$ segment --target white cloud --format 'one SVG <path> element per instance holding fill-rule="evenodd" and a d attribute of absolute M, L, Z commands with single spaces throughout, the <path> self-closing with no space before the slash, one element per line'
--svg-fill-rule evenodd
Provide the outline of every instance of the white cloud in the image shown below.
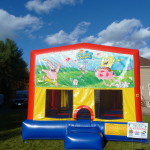
<path fill-rule="evenodd" d="M 144 28 L 139 20 L 135 19 L 125 19 L 119 22 L 114 22 L 105 29 L 106 30 L 101 31 L 96 35 L 92 35 L 81 39 L 81 42 L 85 42 L 99 44 L 111 46 L 123 47 L 125 48 L 140 49 L 141 54 L 144 56 L 150 57 L 149 51 L 150 49 L 148 46 L 148 43 L 147 43 L 150 38 L 150 28 Z"/>
<path fill-rule="evenodd" d="M 87 29 L 90 24 L 89 22 L 82 22 L 80 23 L 79 23 L 71 33 L 66 33 L 65 31 L 61 30 L 57 33 L 50 35 L 47 36 L 45 40 L 47 44 L 51 45 L 66 44 L 73 44 L 78 43 L 79 36 L 85 33 L 86 33 Z"/>
<path fill-rule="evenodd" d="M 110 25 L 104 30 L 99 32 L 96 36 L 90 36 L 83 39 L 82 40 L 83 42 L 87 42 L 86 41 L 98 44 L 101 44 L 115 46 L 121 46 L 126 45 L 126 47 L 130 47 L 135 45 L 134 42 L 134 37 L 131 38 L 132 35 L 138 31 L 141 26 L 141 24 L 139 20 L 133 19 L 126 19 L 119 22 L 114 22 Z"/>
<path fill-rule="evenodd" d="M 89 22 L 83 22 L 77 25 L 77 27 L 70 33 L 66 33 L 65 31 L 61 30 L 57 33 L 50 35 L 47 36 L 45 40 L 49 45 L 57 45 L 66 44 L 85 43 L 91 43 L 104 45 L 120 47 L 128 48 L 133 49 L 139 49 L 140 51 L 141 56 L 145 57 L 150 58 L 150 47 L 148 44 L 148 43 L 150 39 L 150 28 L 144 28 L 140 20 L 134 19 L 125 19 L 119 22 L 114 22 L 111 24 L 105 29 L 99 32 L 95 35 L 91 35 L 83 38 L 81 38 L 81 35 L 84 36 L 84 35 L 87 31 L 88 27 L 90 24 Z"/>
<path fill-rule="evenodd" d="M 142 57 L 149 58 L 150 60 L 150 47 L 146 47 L 148 46 L 145 47 L 140 50 L 140 53 Z"/>
<path fill-rule="evenodd" d="M 48 12 L 53 10 L 53 9 L 61 7 L 63 5 L 73 5 L 78 2 L 82 2 L 84 0 L 43 0 L 45 1 L 37 0 L 31 0 L 27 2 L 25 6 L 26 6 L 27 9 L 35 11 L 37 13 L 48 13 Z"/>
<path fill-rule="evenodd" d="M 30 16 L 32 15 L 28 15 L 21 17 L 17 17 L 13 15 L 9 14 L 9 13 L 2 9 L 0 9 L 0 40 L 2 40 L 6 38 L 14 38 L 16 35 L 18 31 L 22 31 L 22 30 L 26 32 L 28 32 L 28 34 L 40 28 L 41 27 L 41 23 L 39 19 L 36 17 Z"/>

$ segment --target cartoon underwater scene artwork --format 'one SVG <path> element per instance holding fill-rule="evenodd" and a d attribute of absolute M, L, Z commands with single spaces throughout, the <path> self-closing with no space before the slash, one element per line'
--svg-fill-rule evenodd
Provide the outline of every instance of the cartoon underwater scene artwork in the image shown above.
<path fill-rule="evenodd" d="M 44 54 L 37 55 L 36 58 L 36 66 L 35 83 L 36 87 L 56 87 L 69 88 L 67 87 L 74 88 L 129 88 L 133 88 L 134 86 L 134 69 L 133 56 L 131 55 L 116 53 L 87 49 L 79 49 L 75 50 L 66 51 L 58 52 L 52 52 Z"/>

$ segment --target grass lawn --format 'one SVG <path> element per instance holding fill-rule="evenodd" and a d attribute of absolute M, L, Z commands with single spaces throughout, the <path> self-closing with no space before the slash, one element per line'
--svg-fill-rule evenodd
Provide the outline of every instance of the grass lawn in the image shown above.
<path fill-rule="evenodd" d="M 21 135 L 21 125 L 22 121 L 26 119 L 26 114 L 27 114 L 25 109 L 20 109 L 16 110 L 10 109 L 2 111 L 0 107 L 0 150 L 64 150 L 64 147 L 63 140 L 30 140 L 26 142 L 28 143 L 23 143 Z M 107 142 L 106 146 L 105 146 L 104 150 L 150 150 L 150 143 L 148 144 L 139 143 L 125 142 Z M 143 116 L 143 120 L 146 122 L 150 124 L 150 116 Z M 150 140 L 150 129 L 149 131 L 149 142 Z"/>

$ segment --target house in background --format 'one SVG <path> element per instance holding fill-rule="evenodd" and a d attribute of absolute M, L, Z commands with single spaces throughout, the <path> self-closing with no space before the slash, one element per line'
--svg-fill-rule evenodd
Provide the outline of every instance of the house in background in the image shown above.
<path fill-rule="evenodd" d="M 147 58 L 140 57 L 140 68 L 141 84 L 141 95 L 142 105 L 148 107 L 150 107 L 150 59 L 145 59 Z"/>

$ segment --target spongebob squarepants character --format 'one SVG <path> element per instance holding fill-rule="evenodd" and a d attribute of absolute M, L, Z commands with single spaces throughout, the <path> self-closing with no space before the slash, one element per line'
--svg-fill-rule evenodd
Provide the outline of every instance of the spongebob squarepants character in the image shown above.
<path fill-rule="evenodd" d="M 119 77 L 118 76 L 117 77 L 112 69 L 111 71 L 111 68 L 114 63 L 119 61 L 121 60 L 116 60 L 116 62 L 114 57 L 115 56 L 106 56 L 108 57 L 103 57 L 100 65 L 100 69 L 96 70 L 95 75 L 99 80 L 103 80 L 103 84 L 106 86 L 110 87 L 113 86 L 117 87 L 121 86 L 125 86 L 125 83 L 121 82 L 119 79 L 115 79 Z M 110 83 L 109 84 L 107 83 L 106 82 L 107 79 Z M 126 86 L 128 86 L 127 84 Z"/>

